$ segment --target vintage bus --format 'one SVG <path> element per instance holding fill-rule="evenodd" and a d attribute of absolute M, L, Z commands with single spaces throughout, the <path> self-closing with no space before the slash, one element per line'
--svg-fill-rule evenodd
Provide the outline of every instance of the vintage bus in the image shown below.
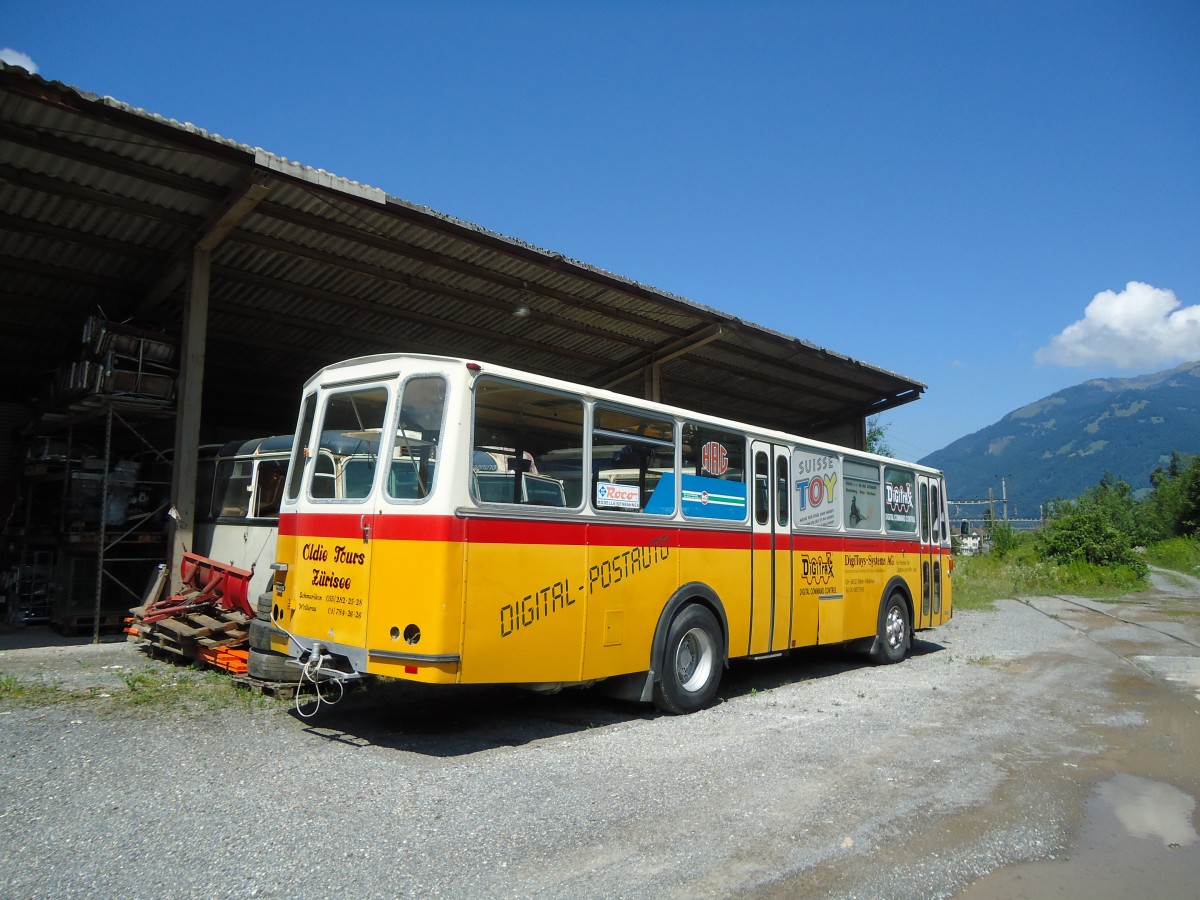
<path fill-rule="evenodd" d="M 322 369 L 306 384 L 281 505 L 275 579 L 258 607 L 269 612 L 271 651 L 353 677 L 370 674 L 437 684 L 511 683 L 543 688 L 604 682 L 616 695 L 653 703 L 668 713 L 692 712 L 711 702 L 730 658 L 770 656 L 813 645 L 851 644 L 882 664 L 902 660 L 916 631 L 945 623 L 952 614 L 950 543 L 944 478 L 937 470 L 597 389 L 469 360 L 397 353 L 351 360 Z"/>
<path fill-rule="evenodd" d="M 196 508 L 192 550 L 202 555 L 253 572 L 250 583 L 251 597 L 270 589 L 272 578 L 271 566 L 276 557 L 276 532 L 285 476 L 293 442 L 291 434 L 231 442 L 224 445 L 201 448 L 197 471 Z"/>

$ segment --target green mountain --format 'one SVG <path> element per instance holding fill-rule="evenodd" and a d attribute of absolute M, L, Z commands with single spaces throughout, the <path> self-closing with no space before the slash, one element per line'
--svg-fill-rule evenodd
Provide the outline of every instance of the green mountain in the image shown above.
<path fill-rule="evenodd" d="M 994 424 L 956 441 L 920 461 L 946 471 L 949 497 L 953 500 L 985 499 L 991 491 L 996 500 L 995 515 L 1001 516 L 1002 481 L 1007 490 L 1009 518 L 1036 518 L 1046 500 L 1075 497 L 1110 472 L 1139 492 L 1150 490 L 1149 472 L 1168 461 L 1174 449 L 1191 455 L 1200 452 L 1200 361 L 1159 373 L 1137 377 L 1089 380 L 1009 413 Z M 982 515 L 982 507 L 964 505 L 951 514 L 971 519 Z"/>

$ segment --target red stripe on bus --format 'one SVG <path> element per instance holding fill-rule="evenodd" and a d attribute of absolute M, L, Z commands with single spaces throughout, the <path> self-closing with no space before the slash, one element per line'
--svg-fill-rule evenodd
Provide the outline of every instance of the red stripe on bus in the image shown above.
<path fill-rule="evenodd" d="M 362 519 L 360 514 L 343 514 L 281 513 L 278 526 L 279 534 L 285 536 L 299 536 L 319 538 L 359 538 L 363 537 Z"/>
<path fill-rule="evenodd" d="M 363 514 L 291 513 L 280 515 L 279 534 L 288 536 L 330 539 L 362 539 L 365 535 L 363 524 L 370 522 L 373 538 L 394 540 L 461 541 L 465 539 L 465 523 L 453 516 L 397 515 L 366 516 L 365 521 Z"/>
<path fill-rule="evenodd" d="M 771 533 L 729 529 L 679 528 L 673 523 L 643 523 L 626 525 L 583 521 L 552 521 L 509 518 L 463 518 L 445 515 L 386 515 L 369 516 L 373 538 L 388 540 L 459 542 L 467 540 L 481 543 L 580 546 L 642 546 L 665 534 L 671 546 L 681 549 L 726 550 L 771 550 L 816 552 L 842 552 L 868 554 L 921 552 L 921 545 L 917 541 L 857 536 Z M 280 515 L 279 534 L 287 536 L 333 539 L 363 539 L 363 514 L 313 513 L 287 513 Z M 950 555 L 944 548 L 928 547 L 924 551 L 939 555 Z"/>

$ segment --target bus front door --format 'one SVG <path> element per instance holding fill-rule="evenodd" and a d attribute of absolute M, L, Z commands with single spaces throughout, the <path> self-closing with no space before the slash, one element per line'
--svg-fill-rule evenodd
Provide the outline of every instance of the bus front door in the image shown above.
<path fill-rule="evenodd" d="M 753 469 L 753 535 L 751 557 L 751 576 L 752 596 L 749 653 L 753 655 L 781 651 L 788 648 L 792 625 L 792 541 L 790 521 L 790 451 L 788 447 L 755 441 L 752 445 Z"/>

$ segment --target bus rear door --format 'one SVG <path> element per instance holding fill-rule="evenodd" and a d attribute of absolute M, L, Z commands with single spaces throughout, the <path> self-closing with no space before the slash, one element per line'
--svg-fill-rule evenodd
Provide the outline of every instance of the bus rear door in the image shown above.
<path fill-rule="evenodd" d="M 332 388 L 326 396 L 320 430 L 312 436 L 305 450 L 310 468 L 307 499 L 299 510 L 297 578 L 294 588 L 295 628 L 298 633 L 326 643 L 364 664 L 369 586 L 375 537 L 378 532 L 378 502 L 374 488 L 380 457 L 380 441 L 390 393 L 385 384 Z"/>

